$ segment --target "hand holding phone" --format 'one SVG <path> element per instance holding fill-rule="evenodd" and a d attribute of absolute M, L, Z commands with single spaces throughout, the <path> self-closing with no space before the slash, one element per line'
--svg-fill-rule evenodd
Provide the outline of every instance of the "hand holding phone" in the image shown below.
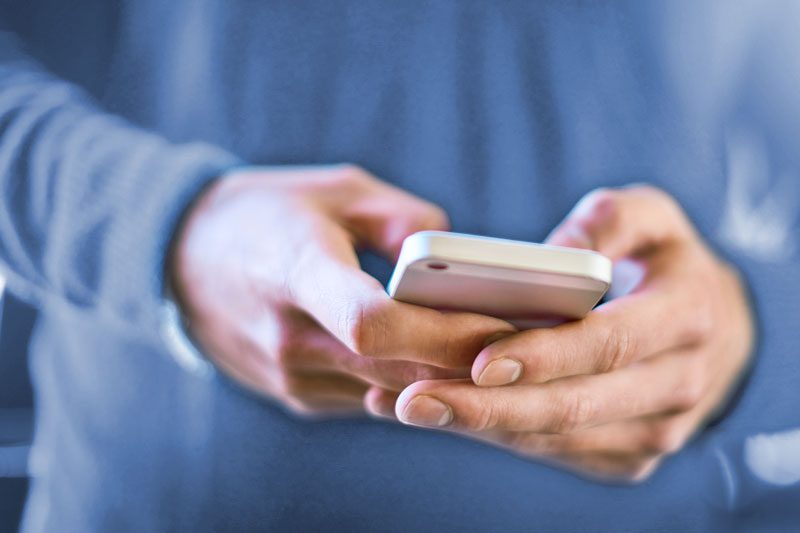
<path fill-rule="evenodd" d="M 568 246 L 588 246 L 620 264 L 635 263 L 641 274 L 635 283 L 581 319 L 552 328 L 521 331 L 490 343 L 478 353 L 471 368 L 471 380 L 446 379 L 418 381 L 399 394 L 370 390 L 371 406 L 393 405 L 393 413 L 404 423 L 462 433 L 508 448 L 521 455 L 539 457 L 591 476 L 637 481 L 646 478 L 664 458 L 675 453 L 708 420 L 724 408 L 752 354 L 754 328 L 746 290 L 738 273 L 708 247 L 677 202 L 665 192 L 648 186 L 633 186 L 620 189 L 601 189 L 588 194 L 555 230 L 547 242 Z M 401 289 L 408 258 L 403 259 L 397 283 Z M 440 254 L 423 250 L 420 256 L 442 260 Z M 539 304 L 549 308 L 559 298 L 548 298 Z M 571 278 L 575 271 L 561 272 Z"/>

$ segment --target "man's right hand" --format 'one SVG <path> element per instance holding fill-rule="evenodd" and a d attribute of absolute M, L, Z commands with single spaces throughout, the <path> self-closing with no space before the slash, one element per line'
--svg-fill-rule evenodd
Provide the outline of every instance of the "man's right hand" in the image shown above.
<path fill-rule="evenodd" d="M 297 413 L 320 414 L 360 411 L 366 402 L 379 400 L 364 395 L 371 386 L 398 391 L 414 382 L 429 379 L 468 377 L 472 362 L 489 338 L 514 329 L 507 322 L 475 314 L 446 313 L 390 300 L 380 283 L 360 269 L 355 249 L 364 246 L 395 260 L 405 237 L 417 231 L 447 229 L 447 218 L 441 209 L 381 181 L 357 167 L 344 165 L 327 167 L 250 167 L 231 172 L 207 190 L 187 215 L 176 240 L 170 264 L 173 287 L 194 335 L 217 367 L 248 388 L 274 398 Z M 383 412 L 383 408 L 373 406 L 371 412 Z M 445 413 L 429 413 L 433 419 Z"/>

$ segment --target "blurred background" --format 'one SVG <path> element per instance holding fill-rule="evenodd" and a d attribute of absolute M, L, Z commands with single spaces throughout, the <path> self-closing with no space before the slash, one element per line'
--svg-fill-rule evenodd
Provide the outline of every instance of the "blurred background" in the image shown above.
<path fill-rule="evenodd" d="M 27 474 L 27 458 L 33 430 L 33 398 L 28 371 L 26 354 L 28 341 L 35 316 L 33 309 L 3 291 L 4 282 L 0 276 L 0 369 L 0 529 L 2 533 L 16 531 L 22 510 L 28 485 Z"/>

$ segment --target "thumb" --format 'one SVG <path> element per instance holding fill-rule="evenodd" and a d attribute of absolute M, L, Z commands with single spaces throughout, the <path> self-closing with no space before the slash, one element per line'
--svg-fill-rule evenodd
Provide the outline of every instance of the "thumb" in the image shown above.
<path fill-rule="evenodd" d="M 590 249 L 600 252 L 614 261 L 646 252 L 654 247 L 689 239 L 694 234 L 691 225 L 675 200 L 665 192 L 652 186 L 639 185 L 616 189 L 597 189 L 583 197 L 565 219 L 547 238 L 546 243 L 554 245 Z"/>
<path fill-rule="evenodd" d="M 444 210 L 434 204 L 380 180 L 363 170 L 356 168 L 354 172 L 360 174 L 357 178 L 358 184 L 357 193 L 350 197 L 337 213 L 339 220 L 354 237 L 357 245 L 370 248 L 393 260 L 397 259 L 404 239 L 415 232 L 426 230 L 449 230 L 448 218 Z"/>

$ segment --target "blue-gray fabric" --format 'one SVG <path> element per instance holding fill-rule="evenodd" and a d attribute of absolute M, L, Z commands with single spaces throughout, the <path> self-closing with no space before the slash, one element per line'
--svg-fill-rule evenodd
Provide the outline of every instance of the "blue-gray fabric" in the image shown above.
<path fill-rule="evenodd" d="M 0 50 L 0 260 L 11 290 L 37 305 L 40 315 L 31 350 L 39 418 L 31 467 L 34 479 L 25 521 L 26 531 L 380 530 L 541 531 L 562 530 L 704 530 L 759 524 L 781 529 L 794 517 L 799 485 L 761 486 L 734 457 L 747 436 L 800 427 L 800 363 L 797 211 L 787 228 L 761 219 L 800 197 L 792 175 L 800 171 L 798 79 L 796 7 L 790 2 L 355 1 L 135 0 L 4 2 Z M 163 254 L 181 212 L 206 182 L 236 164 L 344 163 L 359 163 L 379 176 L 445 207 L 458 231 L 540 241 L 581 196 L 593 188 L 646 180 L 675 194 L 708 240 L 746 273 L 760 320 L 759 358 L 735 408 L 640 487 L 601 486 L 470 440 L 368 420 L 302 422 L 217 376 L 207 380 L 185 371 L 170 356 L 159 334 Z M 385 280 L 390 266 L 365 256 L 364 268 Z M 743 168 L 768 169 L 755 182 L 739 178 Z M 740 239 L 762 220 L 764 233 Z"/>

